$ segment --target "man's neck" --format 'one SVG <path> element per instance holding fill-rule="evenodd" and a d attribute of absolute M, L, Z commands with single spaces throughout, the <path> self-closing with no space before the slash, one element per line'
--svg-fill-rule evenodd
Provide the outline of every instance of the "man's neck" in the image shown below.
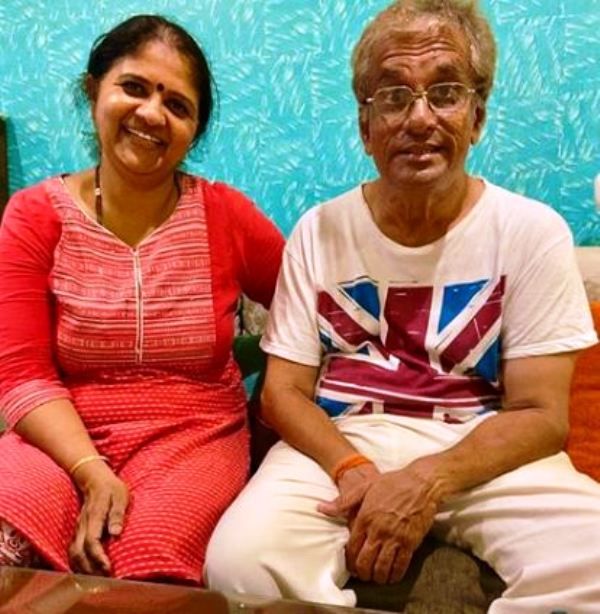
<path fill-rule="evenodd" d="M 384 234 L 397 243 L 410 247 L 419 247 L 433 242 L 445 235 L 449 230 L 467 215 L 479 198 L 483 190 L 483 182 L 465 175 L 460 180 L 440 191 L 430 190 L 413 190 L 405 192 L 389 186 L 379 179 L 365 185 L 363 192 L 375 223 Z"/>

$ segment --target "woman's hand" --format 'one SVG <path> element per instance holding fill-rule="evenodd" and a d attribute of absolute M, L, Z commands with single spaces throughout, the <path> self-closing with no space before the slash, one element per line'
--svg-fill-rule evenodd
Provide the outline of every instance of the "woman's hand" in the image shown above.
<path fill-rule="evenodd" d="M 83 502 L 74 538 L 69 549 L 69 557 L 73 570 L 88 574 L 108 574 L 112 567 L 101 542 L 103 535 L 118 536 L 122 531 L 125 513 L 129 502 L 129 493 L 127 485 L 102 461 L 89 463 L 77 470 L 74 480 L 83 497 Z"/>

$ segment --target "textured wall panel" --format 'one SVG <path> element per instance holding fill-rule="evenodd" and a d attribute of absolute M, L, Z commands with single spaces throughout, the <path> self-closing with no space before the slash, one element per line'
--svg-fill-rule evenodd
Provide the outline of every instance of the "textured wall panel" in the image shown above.
<path fill-rule="evenodd" d="M 72 96 L 93 38 L 135 12 L 158 12 L 177 19 L 203 42 L 213 66 L 220 93 L 220 111 L 208 138 L 186 163 L 189 170 L 225 180 L 247 191 L 287 233 L 303 210 L 373 175 L 373 167 L 363 154 L 356 123 L 356 110 L 350 87 L 349 54 L 367 20 L 388 2 L 382 0 L 103 0 L 0 0 L 0 114 L 8 115 L 11 191 L 54 173 L 73 170 L 93 162 L 84 134 L 90 131 L 87 109 L 75 109 Z M 592 200 L 592 180 L 600 170 L 600 0 L 484 0 L 501 45 L 497 85 L 489 106 L 489 119 L 482 143 L 471 153 L 471 169 L 507 187 L 549 202 L 566 217 L 580 244 L 600 243 L 600 219 Z"/>

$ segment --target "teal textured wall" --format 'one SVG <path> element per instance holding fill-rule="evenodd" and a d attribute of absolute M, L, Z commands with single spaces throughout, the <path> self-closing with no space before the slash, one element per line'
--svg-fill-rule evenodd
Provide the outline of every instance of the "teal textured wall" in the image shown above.
<path fill-rule="evenodd" d="M 75 111 L 72 95 L 76 78 L 82 70 L 93 38 L 135 12 L 158 12 L 178 20 L 201 41 L 211 59 L 221 96 L 220 114 L 208 140 L 187 160 L 189 170 L 227 181 L 248 192 L 287 233 L 304 210 L 372 175 L 372 166 L 363 154 L 357 134 L 355 105 L 350 90 L 349 53 L 369 17 L 388 3 L 382 0 L 114 0 L 0 0 L 0 113 L 9 117 L 10 187 L 12 191 L 54 173 L 78 169 L 92 162 L 81 133 L 90 129 L 85 111 Z M 471 157 L 471 170 L 505 186 L 552 204 L 568 220 L 579 244 L 600 244 L 600 214 L 594 209 L 592 183 L 600 168 L 600 0 L 485 0 L 484 5 L 499 38 L 500 58 L 497 85 L 489 107 L 489 120 L 484 138 Z"/>

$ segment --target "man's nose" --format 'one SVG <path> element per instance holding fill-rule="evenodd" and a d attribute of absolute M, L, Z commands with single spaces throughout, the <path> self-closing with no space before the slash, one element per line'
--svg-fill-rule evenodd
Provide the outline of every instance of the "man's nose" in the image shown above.
<path fill-rule="evenodd" d="M 436 124 L 436 116 L 430 105 L 425 92 L 423 92 L 414 98 L 407 112 L 406 121 L 406 125 L 411 129 L 415 131 L 424 131 L 429 130 Z"/>

